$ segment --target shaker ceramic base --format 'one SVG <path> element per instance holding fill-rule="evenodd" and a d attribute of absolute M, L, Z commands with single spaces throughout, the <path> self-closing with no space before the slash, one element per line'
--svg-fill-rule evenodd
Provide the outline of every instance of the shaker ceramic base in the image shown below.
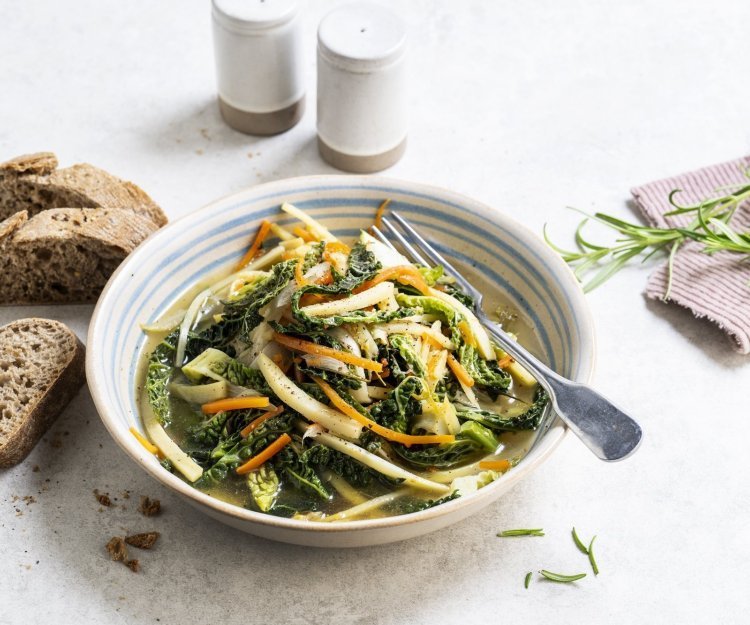
<path fill-rule="evenodd" d="M 283 109 L 265 113 L 254 113 L 235 108 L 227 103 L 220 97 L 218 98 L 220 111 L 225 122 L 234 129 L 247 134 L 265 136 L 278 134 L 290 129 L 298 123 L 305 111 L 305 97 L 303 96 L 299 101 Z"/>
<path fill-rule="evenodd" d="M 407 142 L 406 138 L 395 147 L 385 152 L 373 155 L 351 155 L 334 149 L 318 136 L 318 148 L 323 159 L 335 168 L 345 171 L 356 173 L 371 173 L 383 170 L 397 163 L 405 152 Z"/>

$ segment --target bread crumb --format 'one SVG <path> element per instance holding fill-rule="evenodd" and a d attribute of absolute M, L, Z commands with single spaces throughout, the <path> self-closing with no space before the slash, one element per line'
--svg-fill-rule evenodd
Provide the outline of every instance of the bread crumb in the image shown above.
<path fill-rule="evenodd" d="M 25 502 L 27 506 L 33 503 L 36 503 L 36 499 L 33 496 L 29 495 L 23 497 L 23 501 Z"/>
<path fill-rule="evenodd" d="M 147 532 L 132 535 L 125 538 L 125 542 L 128 544 L 141 549 L 151 549 L 161 534 L 158 532 Z"/>
<path fill-rule="evenodd" d="M 112 503 L 108 493 L 100 493 L 96 488 L 93 492 L 98 502 L 103 506 L 110 507 Z"/>
<path fill-rule="evenodd" d="M 125 565 L 132 571 L 136 573 L 139 572 L 140 568 L 139 560 L 137 559 L 126 560 Z"/>
<path fill-rule="evenodd" d="M 127 549 L 124 540 L 120 537 L 114 537 L 106 544 L 106 548 L 110 556 L 113 561 L 124 561 L 127 554 Z"/>
<path fill-rule="evenodd" d="M 157 516 L 160 512 L 160 500 L 156 499 L 151 499 L 146 496 L 141 496 L 140 504 L 138 509 L 144 516 L 148 517 Z"/>
<path fill-rule="evenodd" d="M 32 472 L 39 472 L 40 470 L 40 469 L 39 465 L 34 465 L 32 469 Z"/>
<path fill-rule="evenodd" d="M 204 153 L 205 152 L 201 149 L 196 149 L 195 152 L 195 154 L 199 155 L 203 155 Z"/>

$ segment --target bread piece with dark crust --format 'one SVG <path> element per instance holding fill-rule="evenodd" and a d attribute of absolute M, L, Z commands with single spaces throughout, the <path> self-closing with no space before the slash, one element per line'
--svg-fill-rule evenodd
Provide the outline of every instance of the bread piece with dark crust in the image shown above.
<path fill-rule="evenodd" d="M 12 466 L 22 461 L 29 453 L 85 382 L 85 348 L 70 329 L 59 321 L 37 318 L 26 318 L 0 327 L 0 468 Z"/>

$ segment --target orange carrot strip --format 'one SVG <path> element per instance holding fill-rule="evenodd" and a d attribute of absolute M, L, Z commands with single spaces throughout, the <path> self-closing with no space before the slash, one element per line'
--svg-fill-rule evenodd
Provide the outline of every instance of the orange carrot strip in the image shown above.
<path fill-rule="evenodd" d="M 266 421 L 284 412 L 284 406 L 280 406 L 272 410 L 268 411 L 263 415 L 255 419 L 244 428 L 240 432 L 241 437 L 246 438 L 250 433 L 256 429 Z"/>
<path fill-rule="evenodd" d="M 447 359 L 448 365 L 458 380 L 468 387 L 471 387 L 476 383 L 465 368 L 453 355 L 449 353 Z"/>
<path fill-rule="evenodd" d="M 159 449 L 148 440 L 137 430 L 133 427 L 130 427 L 129 430 L 133 435 L 149 453 L 154 454 L 159 454 Z"/>
<path fill-rule="evenodd" d="M 274 340 L 278 343 L 293 350 L 330 357 L 345 363 L 361 367 L 378 373 L 382 372 L 382 364 L 368 359 L 357 356 L 351 353 L 337 350 L 308 341 L 274 332 Z"/>
<path fill-rule="evenodd" d="M 317 383 L 334 406 L 343 413 L 374 432 L 390 441 L 399 442 L 407 446 L 418 444 L 448 443 L 455 441 L 454 435 L 410 435 L 398 432 L 380 425 L 362 414 L 352 406 L 347 403 L 326 381 L 313 376 L 313 380 Z"/>
<path fill-rule="evenodd" d="M 476 348 L 477 344 L 473 334 L 468 323 L 465 319 L 460 320 L 457 325 L 460 332 L 465 343 L 470 346 Z"/>
<path fill-rule="evenodd" d="M 480 469 L 485 470 L 491 470 L 505 472 L 511 468 L 511 463 L 505 459 L 500 460 L 490 460 L 480 461 L 478 465 Z"/>
<path fill-rule="evenodd" d="M 507 355 L 501 359 L 497 361 L 497 366 L 502 369 L 506 368 L 508 366 L 514 362 L 514 360 L 511 356 Z"/>
<path fill-rule="evenodd" d="M 235 410 L 253 408 L 263 408 L 269 406 L 269 397 L 249 396 L 247 397 L 242 397 L 228 398 L 207 403 L 202 405 L 202 410 L 204 414 L 213 414 L 224 411 L 231 410 Z"/>
<path fill-rule="evenodd" d="M 341 242 L 337 241 L 327 242 L 324 249 L 323 254 L 323 259 L 328 262 L 332 262 L 332 254 L 337 253 L 341 253 L 347 255 L 351 252 L 350 248 L 345 244 Z"/>
<path fill-rule="evenodd" d="M 315 237 L 308 231 L 300 226 L 296 226 L 292 229 L 292 233 L 301 238 L 306 242 L 311 242 L 315 241 Z"/>
<path fill-rule="evenodd" d="M 384 215 L 385 211 L 389 205 L 391 201 L 390 199 L 386 199 L 385 201 L 381 203 L 379 207 L 376 211 L 374 220 L 374 224 L 378 229 L 382 229 L 382 219 Z"/>
<path fill-rule="evenodd" d="M 382 282 L 389 280 L 394 280 L 403 284 L 407 284 L 414 287 L 423 294 L 429 294 L 429 287 L 420 273 L 415 267 L 408 265 L 387 268 L 382 271 L 372 279 L 362 284 L 353 291 L 355 294 L 368 289 Z"/>
<path fill-rule="evenodd" d="M 255 456 L 236 469 L 236 474 L 243 475 L 261 467 L 267 461 L 282 450 L 283 448 L 291 442 L 291 437 L 284 432 L 280 437 Z"/>
<path fill-rule="evenodd" d="M 262 244 L 270 232 L 271 224 L 268 220 L 263 220 L 252 244 L 246 253 L 239 262 L 236 268 L 238 270 L 249 264 L 259 250 Z"/>
<path fill-rule="evenodd" d="M 307 280 L 304 277 L 303 270 L 303 266 L 304 262 L 301 258 L 295 266 L 294 277 L 295 275 L 295 281 L 298 287 L 304 286 L 308 284 Z"/>

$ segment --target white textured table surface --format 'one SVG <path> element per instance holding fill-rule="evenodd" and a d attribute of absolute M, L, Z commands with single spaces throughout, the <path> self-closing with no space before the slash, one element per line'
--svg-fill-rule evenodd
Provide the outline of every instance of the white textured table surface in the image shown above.
<path fill-rule="evenodd" d="M 646 302 L 640 294 L 648 271 L 637 266 L 589 297 L 599 331 L 597 385 L 640 417 L 647 436 L 638 454 L 622 464 L 603 465 L 570 436 L 544 466 L 486 511 L 449 529 L 410 542 L 360 550 L 315 550 L 272 543 L 231 530 L 194 511 L 142 473 L 109 439 L 84 388 L 24 464 L 0 474 L 0 624 L 159 623 L 169 624 L 328 623 L 748 623 L 750 563 L 750 410 L 747 406 L 750 360 L 733 354 L 719 331 L 671 307 Z M 575 220 L 565 205 L 629 215 L 630 186 L 750 152 L 748 61 L 750 6 L 746 1 L 618 2 L 424 2 L 399 9 L 412 24 L 413 118 L 407 155 L 388 175 L 442 185 L 474 196 L 539 230 L 545 221 L 564 242 Z M 55 150 L 64 166 L 86 160 L 143 186 L 174 219 L 215 198 L 266 180 L 331 171 L 318 157 L 314 142 L 314 104 L 298 127 L 279 137 L 256 140 L 224 127 L 215 104 L 208 3 L 197 1 L 0 1 L 0 159 L 36 150 Z M 570 542 L 571 525 L 597 538 L 600 573 L 573 586 L 539 582 L 523 590 L 524 573 L 542 568 L 566 572 L 588 571 L 588 563 Z M 143 554 L 140 575 L 108 561 L 102 546 L 111 535 L 150 528 L 164 533 L 156 551 Z M 0 323 L 31 314 L 67 321 L 84 340 L 91 306 L 0 309 Z M 310 103 L 314 103 L 314 34 L 317 21 L 334 2 L 311 2 L 307 26 Z M 162 499 L 163 515 L 147 521 L 134 510 L 139 493 Z M 545 538 L 497 539 L 496 530 L 520 526 L 545 527 Z M 118 497 L 127 488 L 134 495 L 101 512 L 91 490 L 97 488 Z"/>

